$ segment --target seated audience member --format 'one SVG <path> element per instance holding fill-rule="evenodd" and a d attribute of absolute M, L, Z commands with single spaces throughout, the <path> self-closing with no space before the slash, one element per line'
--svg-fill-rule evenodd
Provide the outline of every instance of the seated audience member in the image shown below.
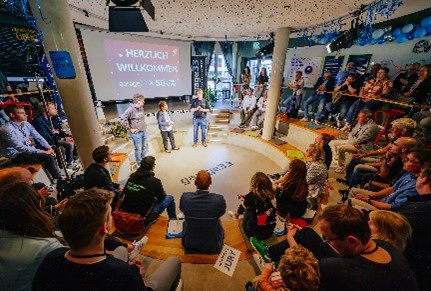
<path fill-rule="evenodd" d="M 416 181 L 421 172 L 421 166 L 418 153 L 412 150 L 407 156 L 403 163 L 403 170 L 406 171 L 404 175 L 399 178 L 392 186 L 377 192 L 374 192 L 357 188 L 352 188 L 350 192 L 350 196 L 355 198 L 350 199 L 348 202 L 355 206 L 371 210 L 381 209 L 384 210 L 393 210 L 407 203 L 407 198 L 410 196 L 417 196 L 416 187 Z"/>
<path fill-rule="evenodd" d="M 406 72 L 400 73 L 398 75 L 394 80 L 393 82 L 393 86 L 392 93 L 395 94 L 403 94 L 408 91 L 411 86 L 415 83 L 418 78 L 418 76 L 417 72 L 420 66 L 420 64 L 416 62 L 416 63 L 411 64 L 408 68 Z M 399 70 L 400 72 L 401 68 L 400 67 L 396 66 Z"/>
<path fill-rule="evenodd" d="M 426 94 L 429 94 L 431 90 L 431 64 L 426 64 L 428 65 L 425 65 L 420 68 L 417 80 L 412 84 L 404 94 L 404 96 L 410 97 L 414 97 L 413 101 L 416 103 L 421 104 L 426 104 L 427 100 L 429 96 Z"/>
<path fill-rule="evenodd" d="M 253 94 L 253 93 L 251 89 L 247 89 L 246 88 L 244 96 L 243 94 L 242 109 L 240 113 L 241 121 L 239 128 L 243 128 L 247 127 L 256 109 L 256 98 Z"/>
<path fill-rule="evenodd" d="M 377 77 L 377 74 L 378 72 L 381 68 L 381 64 L 377 63 L 374 63 L 371 67 L 369 72 L 363 75 L 363 76 L 360 80 L 359 79 L 360 83 L 364 84 L 368 81 Z"/>
<path fill-rule="evenodd" d="M 363 108 L 374 111 L 382 107 L 383 103 L 380 101 L 369 99 L 375 97 L 384 98 L 389 94 L 392 89 L 393 84 L 392 83 L 388 76 L 389 69 L 386 67 L 382 67 L 377 73 L 377 77 L 368 81 L 361 90 L 360 95 L 363 97 L 362 100 L 365 104 Z"/>
<path fill-rule="evenodd" d="M 296 71 L 295 75 L 295 79 L 292 80 L 287 86 L 287 88 L 292 89 L 292 95 L 289 96 L 281 103 L 288 108 L 292 107 L 291 103 L 294 101 L 294 108 L 297 112 L 298 111 L 301 105 L 303 94 L 304 80 L 302 71 Z"/>
<path fill-rule="evenodd" d="M 109 229 L 112 227 L 111 205 L 113 193 L 105 190 L 93 189 L 80 192 L 71 197 L 63 212 L 59 217 L 59 225 L 65 239 L 70 246 L 70 250 L 66 248 L 60 248 L 48 254 L 40 265 L 33 282 L 33 290 L 56 290 L 60 289 L 71 290 L 169 290 L 180 272 L 180 264 L 178 258 L 174 257 L 167 259 L 147 281 L 142 278 L 145 272 L 143 265 L 140 261 L 135 261 L 130 264 L 106 254 L 104 246 L 104 241 Z"/>
<path fill-rule="evenodd" d="M 5 110 L 10 119 L 4 126 L 0 127 L 0 155 L 5 157 L 11 159 L 12 164 L 42 163 L 53 179 L 58 179 L 62 177 L 55 158 L 55 152 L 53 149 L 34 128 L 27 120 L 27 115 L 23 107 L 14 105 L 9 105 Z M 42 146 L 45 150 L 37 149 L 34 145 L 35 141 Z"/>
<path fill-rule="evenodd" d="M 159 104 L 159 108 L 160 110 L 158 111 L 156 117 L 157 115 L 158 126 L 161 133 L 164 149 L 166 153 L 170 153 L 171 151 L 168 147 L 170 141 L 171 149 L 174 150 L 178 150 L 180 149 L 176 145 L 173 129 L 174 122 L 168 109 L 168 105 L 166 101 L 160 101 Z"/>
<path fill-rule="evenodd" d="M 268 248 L 262 242 L 254 241 L 254 246 L 265 259 L 278 260 L 287 248 L 301 245 L 309 249 L 319 260 L 321 278 L 319 290 L 417 290 L 416 282 L 410 267 L 400 251 L 388 242 L 371 238 L 371 231 L 366 218 L 361 210 L 345 205 L 332 205 L 326 207 L 319 217 L 321 236 L 312 229 L 307 227 L 302 229 L 298 226 L 293 225 L 289 227 L 286 240 Z"/>
<path fill-rule="evenodd" d="M 253 114 L 250 124 L 252 130 L 256 130 L 262 126 L 263 125 L 264 117 L 266 110 L 267 103 L 268 97 L 268 91 L 264 91 L 259 99 L 257 103 L 257 109 Z"/>
<path fill-rule="evenodd" d="M 220 218 L 226 212 L 226 202 L 223 196 L 219 194 L 212 193 L 208 190 L 212 182 L 211 177 L 208 171 L 202 170 L 197 173 L 195 183 L 197 190 L 196 192 L 186 192 L 182 194 L 180 201 L 180 210 L 184 213 L 185 218 L 182 242 L 185 249 L 186 253 L 197 253 L 212 254 L 219 253 L 223 245 L 224 237 L 224 232 Z"/>
<path fill-rule="evenodd" d="M 45 199 L 35 189 L 24 182 L 6 184 L 7 185 L 0 188 L 0 284 L 0 289 L 5 290 L 31 290 L 31 283 L 39 265 L 47 254 L 53 250 L 63 246 L 54 234 L 54 226 L 50 215 L 41 208 L 45 203 Z"/>
<path fill-rule="evenodd" d="M 418 178 L 416 184 L 416 189 L 419 195 L 410 197 L 408 197 L 407 203 L 403 206 L 395 210 L 406 217 L 410 223 L 413 230 L 412 239 L 408 241 L 405 255 L 417 279 L 420 290 L 427 290 L 431 285 L 431 270 L 429 265 L 431 261 L 431 238 L 430 234 L 431 224 L 431 168 L 427 167 L 422 172 Z"/>
<path fill-rule="evenodd" d="M 297 218 L 303 216 L 307 209 L 308 186 L 306 177 L 307 175 L 307 171 L 306 164 L 302 160 L 294 159 L 290 163 L 288 172 L 283 177 L 279 179 L 277 184 L 275 184 L 278 189 L 276 193 L 276 204 L 277 212 L 284 217 L 290 218 Z"/>
<path fill-rule="evenodd" d="M 156 178 L 154 172 L 156 159 L 152 156 L 147 156 L 142 159 L 140 166 L 135 173 L 132 174 L 123 190 L 124 198 L 121 204 L 121 207 L 125 212 L 138 213 L 145 216 L 151 207 L 153 207 L 148 220 L 151 221 L 155 219 L 166 209 L 169 217 L 169 219 L 176 219 L 176 206 L 175 201 L 172 195 L 167 195 L 160 180 Z"/>
<path fill-rule="evenodd" d="M 409 222 L 406 217 L 395 212 L 384 210 L 375 210 L 370 212 L 368 224 L 369 224 L 373 240 L 381 240 L 386 241 L 398 249 L 402 252 L 405 250 L 407 243 L 410 239 L 412 235 L 412 229 Z"/>
<path fill-rule="evenodd" d="M 299 291 L 303 290 L 314 291 L 318 290 L 320 279 L 320 273 L 318 261 L 311 252 L 302 246 L 298 245 L 290 248 L 286 250 L 285 255 L 282 256 L 278 268 L 283 284 L 281 287 L 281 282 L 276 282 L 272 281 L 271 275 L 274 271 L 274 267 L 273 263 L 267 263 L 262 271 L 258 285 L 260 291 L 279 291 L 283 290 L 290 291 Z"/>
<path fill-rule="evenodd" d="M 123 190 L 121 185 L 113 182 L 111 175 L 107 167 L 109 163 L 112 159 L 112 154 L 110 150 L 109 146 L 104 145 L 100 146 L 93 150 L 92 155 L 94 162 L 85 170 L 84 175 L 84 190 L 90 189 L 96 187 L 98 188 L 116 192 L 120 192 Z"/>
<path fill-rule="evenodd" d="M 326 102 L 330 102 L 332 94 L 324 91 L 333 91 L 335 84 L 335 79 L 331 76 L 331 72 L 328 70 L 326 70 L 323 75 L 323 76 L 319 78 L 314 86 L 315 93 L 307 99 L 304 103 L 304 116 L 303 121 L 309 121 L 311 117 L 308 107 L 315 103 L 319 101 L 318 110 L 314 117 L 315 121 L 320 121 L 324 113 Z"/>
<path fill-rule="evenodd" d="M 52 147 L 56 146 L 55 140 L 57 140 L 58 145 L 64 154 L 67 167 L 74 167 L 73 158 L 74 147 L 75 147 L 73 138 L 67 135 L 62 129 L 60 120 L 58 116 L 58 111 L 54 103 L 49 102 L 47 105 L 48 114 L 45 110 L 43 103 L 39 103 L 39 109 L 42 113 L 33 119 L 32 124 L 33 126 L 38 132 L 48 143 Z M 55 134 L 53 134 L 51 129 L 50 122 L 48 119 L 50 119 L 52 123 Z"/>
<path fill-rule="evenodd" d="M 311 144 L 306 152 L 306 156 L 311 158 L 312 160 L 306 162 L 307 170 L 307 174 L 306 178 L 308 186 L 308 195 L 307 199 L 309 202 L 313 210 L 317 210 L 318 205 L 324 193 L 324 187 L 326 180 L 328 176 L 328 171 L 324 162 L 324 152 L 322 146 L 314 144 Z"/>
<path fill-rule="evenodd" d="M 345 67 L 345 71 L 339 70 L 336 77 L 335 78 L 336 81 L 335 86 L 338 86 L 345 82 L 348 77 L 349 76 L 353 74 L 354 76 L 355 74 L 355 70 L 354 65 L 355 67 L 355 62 L 353 61 L 348 61 Z"/>
<path fill-rule="evenodd" d="M 336 160 L 338 160 L 338 166 L 335 170 L 336 173 L 343 173 L 345 170 L 345 156 L 346 152 L 353 153 L 365 153 L 369 152 L 373 150 L 374 139 L 378 133 L 379 129 L 375 122 L 372 119 L 372 113 L 368 110 L 361 110 L 358 115 L 357 123 L 348 136 L 348 140 L 336 140 L 332 141 L 332 146 L 334 147 L 336 155 Z"/>
<path fill-rule="evenodd" d="M 48 190 L 48 187 L 44 185 L 41 187 L 35 187 L 40 185 L 37 183 L 33 183 L 33 176 L 30 171 L 25 168 L 21 167 L 11 167 L 9 168 L 5 168 L 0 170 L 0 187 L 6 186 L 7 184 L 14 183 L 22 182 L 34 187 L 37 192 L 44 198 L 44 202 L 43 209 L 50 214 L 54 216 L 63 209 L 64 205 L 67 203 L 67 199 L 63 199 L 59 204 L 54 197 L 50 196 L 52 193 L 52 191 Z"/>
<path fill-rule="evenodd" d="M 322 133 L 322 134 L 317 135 L 313 144 L 322 146 L 324 153 L 324 161 L 326 166 L 328 170 L 332 162 L 332 151 L 330 145 L 329 147 L 329 142 L 333 140 L 335 137 L 326 133 Z M 274 174 L 267 175 L 272 179 L 275 180 L 274 183 L 278 183 L 277 179 L 279 179 L 288 172 L 290 166 L 289 163 L 278 173 Z"/>
<path fill-rule="evenodd" d="M 252 177 L 250 181 L 250 192 L 245 197 L 242 205 L 244 213 L 244 217 L 242 223 L 245 234 L 250 237 L 253 236 L 261 240 L 269 238 L 273 233 L 275 226 L 275 220 L 276 210 L 272 204 L 271 200 L 274 198 L 274 193 L 273 186 L 269 178 L 263 172 L 257 172 Z"/>
<path fill-rule="evenodd" d="M 333 156 L 332 155 L 332 150 L 329 144 L 335 137 L 326 133 L 320 133 L 315 139 L 315 145 L 318 145 L 322 146 L 324 153 L 324 158 L 325 164 L 328 170 L 329 170 L 330 164 L 331 166 Z"/>
<path fill-rule="evenodd" d="M 352 105 L 358 98 L 347 95 L 353 95 L 358 94 L 360 85 L 356 80 L 356 74 L 349 74 L 344 82 L 335 87 L 333 92 L 339 94 L 340 98 L 338 100 L 334 100 L 336 95 L 337 94 L 333 94 L 332 105 L 336 107 L 339 106 L 340 108 L 339 114 L 336 121 L 339 128 L 343 127 L 342 121 L 345 120 L 347 113 L 349 109 Z"/>

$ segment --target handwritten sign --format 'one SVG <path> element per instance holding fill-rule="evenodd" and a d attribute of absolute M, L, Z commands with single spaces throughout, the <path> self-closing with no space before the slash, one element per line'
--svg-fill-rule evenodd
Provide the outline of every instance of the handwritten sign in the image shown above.
<path fill-rule="evenodd" d="M 214 268 L 215 268 L 229 276 L 232 277 L 235 270 L 237 266 L 240 256 L 241 252 L 229 246 L 225 245 L 224 245 L 222 250 L 214 266 Z"/>
<path fill-rule="evenodd" d="M 71 56 L 69 52 L 65 51 L 51 51 L 49 52 L 53 68 L 56 75 L 59 79 L 74 79 L 76 78 L 76 74 Z"/>

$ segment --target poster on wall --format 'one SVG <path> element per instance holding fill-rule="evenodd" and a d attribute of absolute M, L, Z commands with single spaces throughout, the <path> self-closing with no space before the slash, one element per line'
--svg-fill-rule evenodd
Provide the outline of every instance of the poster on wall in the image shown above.
<path fill-rule="evenodd" d="M 355 73 L 359 76 L 361 76 L 365 74 L 366 72 L 372 56 L 372 54 L 366 54 L 362 55 L 349 55 L 347 63 L 352 61 L 355 63 L 353 69 L 354 67 Z"/>
<path fill-rule="evenodd" d="M 320 57 L 311 57 L 307 58 L 291 58 L 291 64 L 289 76 L 289 80 L 293 80 L 295 75 L 295 71 L 302 71 L 304 80 L 304 87 L 312 87 L 315 83 L 320 75 L 321 70 L 322 58 Z"/>
<path fill-rule="evenodd" d="M 327 70 L 329 70 L 330 71 L 332 76 L 336 77 L 341 68 L 344 60 L 344 56 L 327 56 L 326 55 L 325 60 L 323 67 L 323 72 Z"/>
<path fill-rule="evenodd" d="M 204 90 L 206 89 L 207 85 L 207 74 L 206 67 L 207 57 L 205 56 L 193 56 L 191 57 L 192 77 L 192 94 L 195 95 L 196 93 L 196 89 L 200 88 Z"/>

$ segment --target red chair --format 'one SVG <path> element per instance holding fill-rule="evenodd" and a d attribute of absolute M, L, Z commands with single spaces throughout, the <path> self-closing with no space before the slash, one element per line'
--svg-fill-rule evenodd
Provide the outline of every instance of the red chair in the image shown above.
<path fill-rule="evenodd" d="M 374 114 L 374 118 L 375 122 L 377 122 L 379 117 L 379 114 L 383 114 L 382 115 L 385 119 L 383 126 L 383 127 L 379 132 L 376 138 L 375 139 L 375 144 L 377 144 L 382 136 L 384 135 L 386 139 L 387 143 L 389 143 L 389 139 L 388 134 L 391 127 L 391 124 L 393 120 L 406 114 L 404 111 L 396 109 L 391 109 L 389 110 L 377 110 Z"/>

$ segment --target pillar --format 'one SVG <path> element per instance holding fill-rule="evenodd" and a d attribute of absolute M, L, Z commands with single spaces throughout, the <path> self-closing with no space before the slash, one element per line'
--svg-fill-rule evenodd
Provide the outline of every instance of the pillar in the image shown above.
<path fill-rule="evenodd" d="M 269 89 L 262 136 L 263 139 L 268 140 L 272 138 L 275 125 L 277 111 L 280 95 L 287 51 L 290 32 L 290 28 L 280 28 L 276 30 L 275 39 L 271 72 Z"/>
<path fill-rule="evenodd" d="M 62 101 L 64 110 L 67 116 L 68 120 L 80 157 L 82 163 L 85 168 L 93 162 L 92 157 L 92 151 L 97 147 L 103 144 L 100 133 L 100 129 L 92 99 L 80 52 L 73 22 L 70 12 L 67 0 L 31 0 L 29 1 L 34 17 L 37 17 L 37 26 L 42 30 L 44 37 L 44 46 Z M 49 54 L 50 51 L 67 51 L 70 53 L 76 74 L 76 79 L 59 79 L 55 74 Z M 39 12 L 38 3 L 39 3 L 45 22 L 42 18 Z"/>

